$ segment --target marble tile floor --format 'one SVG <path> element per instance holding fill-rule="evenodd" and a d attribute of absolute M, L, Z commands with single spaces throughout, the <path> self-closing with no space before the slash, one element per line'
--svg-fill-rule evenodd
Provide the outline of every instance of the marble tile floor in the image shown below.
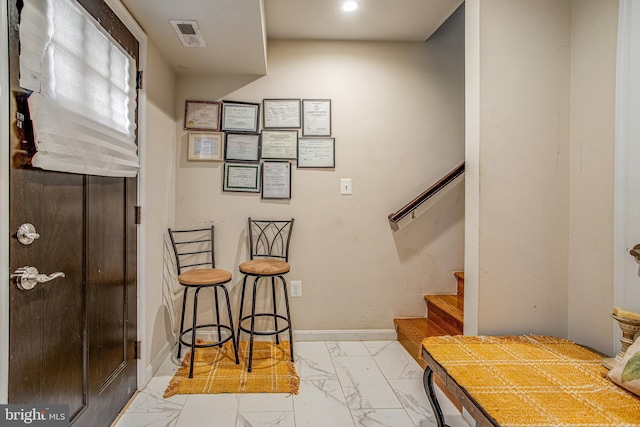
<path fill-rule="evenodd" d="M 422 385 L 422 369 L 397 341 L 339 341 L 335 342 L 294 342 L 296 368 L 301 379 L 299 394 L 244 394 L 176 395 L 164 400 L 161 395 L 179 364 L 174 355 L 169 356 L 147 386 L 137 394 L 112 427 L 149 427 L 153 426 L 184 427 L 218 426 L 223 427 L 300 427 L 304 426 L 323 427 L 380 426 L 403 427 L 431 427 L 436 425 L 431 409 Z M 451 402 L 438 390 L 439 399 L 448 424 L 452 427 L 469 427 L 467 423 Z"/>

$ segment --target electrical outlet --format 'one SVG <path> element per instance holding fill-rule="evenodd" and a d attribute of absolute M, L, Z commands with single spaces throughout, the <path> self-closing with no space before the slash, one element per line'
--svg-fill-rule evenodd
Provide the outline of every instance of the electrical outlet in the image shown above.
<path fill-rule="evenodd" d="M 291 281 L 290 284 L 291 287 L 290 294 L 291 297 L 301 297 L 302 295 L 302 281 L 296 280 L 298 281 Z"/>

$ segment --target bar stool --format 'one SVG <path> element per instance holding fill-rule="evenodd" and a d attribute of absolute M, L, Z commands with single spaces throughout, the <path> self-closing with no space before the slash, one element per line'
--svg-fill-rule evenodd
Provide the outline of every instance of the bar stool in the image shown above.
<path fill-rule="evenodd" d="M 189 378 L 193 378 L 193 371 L 196 348 L 221 347 L 226 341 L 232 341 L 235 355 L 235 363 L 239 364 L 237 345 L 235 337 L 229 294 L 225 283 L 231 282 L 232 274 L 226 270 L 215 268 L 214 239 L 214 226 L 207 228 L 180 230 L 168 229 L 176 261 L 179 283 L 184 287 L 177 357 L 181 357 L 182 345 L 189 346 L 191 351 Z M 207 288 L 213 288 L 215 306 L 214 307 L 216 323 L 198 324 L 197 319 L 198 297 L 201 290 Z M 217 335 L 216 342 L 196 343 L 197 330 L 205 328 L 215 328 Z M 192 327 L 184 330 L 185 313 L 188 291 L 194 288 L 192 320 Z M 220 320 L 220 313 L 218 291 L 222 291 L 225 299 L 228 317 L 228 324 L 222 324 Z M 191 332 L 190 342 L 183 337 Z M 223 338 L 223 332 L 229 333 Z"/>
<path fill-rule="evenodd" d="M 276 344 L 279 344 L 279 334 L 288 331 L 290 343 L 290 360 L 294 362 L 292 329 L 286 281 L 283 276 L 291 270 L 288 261 L 289 246 L 294 220 L 253 220 L 249 217 L 248 225 L 250 260 L 239 264 L 239 270 L 244 276 L 241 295 L 237 337 L 239 343 L 241 332 L 249 333 L 249 354 L 247 371 L 251 373 L 254 336 L 267 336 L 274 335 Z M 259 284 L 263 278 L 272 279 L 265 282 L 271 283 L 271 296 L 273 307 L 272 312 L 264 312 L 256 313 L 256 297 Z M 251 314 L 247 315 L 243 314 L 247 277 L 253 277 L 252 298 L 250 304 Z M 279 314 L 277 310 L 276 289 L 276 278 L 280 279 L 278 283 L 282 284 L 282 292 L 285 304 L 286 314 Z M 255 323 L 257 318 L 273 319 L 273 329 L 263 330 L 256 330 Z M 248 327 L 242 324 L 250 323 Z"/>

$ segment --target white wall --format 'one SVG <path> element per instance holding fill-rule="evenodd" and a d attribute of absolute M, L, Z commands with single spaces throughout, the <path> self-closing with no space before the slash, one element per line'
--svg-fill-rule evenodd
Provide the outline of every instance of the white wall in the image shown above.
<path fill-rule="evenodd" d="M 468 65 L 467 84 L 476 84 L 468 90 L 478 98 L 468 105 L 468 118 L 477 120 L 477 128 L 468 130 L 467 151 L 471 154 L 467 182 L 473 182 L 476 189 L 475 206 L 469 206 L 467 222 L 478 225 L 466 249 L 478 252 L 466 262 L 465 270 L 473 272 L 467 284 L 472 294 L 478 294 L 477 332 L 481 334 L 532 333 L 566 336 L 568 299 L 569 128 L 570 36 L 571 10 L 569 1 L 545 0 L 536 1 L 482 0 L 467 2 L 467 26 L 476 40 L 467 48 L 478 50 L 466 54 L 476 62 Z"/>
<path fill-rule="evenodd" d="M 611 347 L 613 341 L 614 323 L 610 316 L 613 306 L 613 250 L 615 110 L 616 51 L 617 38 L 618 0 L 581 0 L 572 2 L 571 67 L 571 127 L 570 200 L 569 291 L 568 334 L 569 338 L 613 355 Z"/>
<path fill-rule="evenodd" d="M 480 265 L 479 261 L 480 251 L 480 2 L 476 0 L 466 0 L 465 5 L 465 154 L 465 234 L 464 257 L 465 286 L 464 293 L 464 335 L 478 335 L 479 283 Z"/>
<path fill-rule="evenodd" d="M 168 350 L 174 344 L 173 329 L 173 319 L 171 282 L 166 280 L 167 274 L 164 260 L 167 255 L 165 240 L 168 227 L 173 226 L 175 215 L 175 134 L 176 130 L 175 91 L 176 80 L 174 74 L 153 43 L 148 43 L 147 67 L 144 78 L 147 97 L 146 108 L 146 121 L 144 145 L 141 149 L 144 169 L 144 184 L 141 192 L 143 245 L 144 245 L 143 295 L 145 312 L 141 321 L 144 321 L 143 365 L 148 377 L 156 369 Z M 147 378 L 140 382 L 146 382 Z"/>
<path fill-rule="evenodd" d="M 612 332 L 610 315 L 613 299 L 613 214 L 615 61 L 618 1 L 554 1 L 468 0 L 467 5 L 467 143 L 466 282 L 465 329 L 467 333 L 492 334 L 536 333 L 566 337 L 611 354 Z"/>
<path fill-rule="evenodd" d="M 425 314 L 424 294 L 455 292 L 453 272 L 462 268 L 464 191 L 461 185 L 450 193 L 443 201 L 411 224 L 395 233 L 388 226 L 387 215 L 398 209 L 462 160 L 464 127 L 463 37 L 461 31 L 445 31 L 428 43 L 378 43 L 275 41 L 268 44 L 269 74 L 231 92 L 226 91 L 238 82 L 223 76 L 178 79 L 176 110 L 183 110 L 185 99 L 250 101 L 259 102 L 265 98 L 330 98 L 332 102 L 332 132 L 336 140 L 336 168 L 332 170 L 292 170 L 292 199 L 288 201 L 262 201 L 258 194 L 222 193 L 222 163 L 187 162 L 186 157 L 187 133 L 182 130 L 182 117 L 178 118 L 177 142 L 179 153 L 176 187 L 176 225 L 187 226 L 213 221 L 216 226 L 217 266 L 232 270 L 235 284 L 241 280 L 236 266 L 246 258 L 245 233 L 247 217 L 281 218 L 292 217 L 296 219 L 292 243 L 290 280 L 303 280 L 303 297 L 291 300 L 295 330 L 393 329 L 392 318 L 399 316 L 421 316 Z M 339 195 L 339 180 L 353 178 L 353 196 Z M 461 15 L 457 25 L 462 28 Z"/>
<path fill-rule="evenodd" d="M 637 48 L 640 37 L 640 5 L 634 0 L 620 0 L 619 20 L 616 80 L 616 126 L 614 217 L 614 306 L 640 313 L 640 289 L 638 261 L 630 255 L 630 251 L 640 240 L 640 197 L 640 170 L 638 166 L 640 162 L 640 123 L 637 119 L 640 115 L 640 88 L 637 78 L 640 67 L 640 52 Z M 615 353 L 621 349 L 620 337 L 622 332 L 616 321 L 613 326 L 615 341 Z"/>

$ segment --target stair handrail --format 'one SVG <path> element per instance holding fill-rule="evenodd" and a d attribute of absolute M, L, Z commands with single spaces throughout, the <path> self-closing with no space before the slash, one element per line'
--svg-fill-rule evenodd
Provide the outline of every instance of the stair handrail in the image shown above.
<path fill-rule="evenodd" d="M 416 210 L 420 206 L 446 187 L 464 173 L 465 169 L 465 162 L 462 162 L 434 184 L 397 211 L 388 215 L 388 219 L 394 231 L 398 229 L 398 222 L 408 215 Z"/>

